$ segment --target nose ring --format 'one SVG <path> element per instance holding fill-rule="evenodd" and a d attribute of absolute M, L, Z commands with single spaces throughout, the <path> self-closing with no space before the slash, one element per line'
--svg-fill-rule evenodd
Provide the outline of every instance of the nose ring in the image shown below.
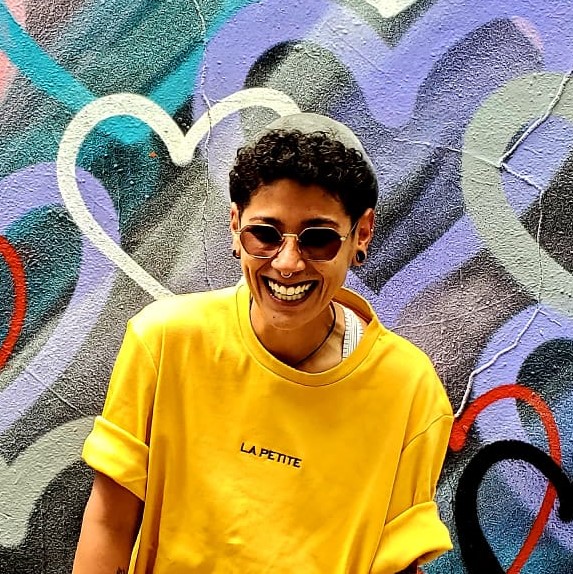
<path fill-rule="evenodd" d="M 280 272 L 281 277 L 287 279 L 291 277 L 292 277 L 293 273 L 291 272 L 286 274 L 282 272 Z"/>

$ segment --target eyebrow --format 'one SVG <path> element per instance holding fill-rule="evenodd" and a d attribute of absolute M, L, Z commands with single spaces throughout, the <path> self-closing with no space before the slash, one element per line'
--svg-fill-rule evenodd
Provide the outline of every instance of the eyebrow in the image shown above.
<path fill-rule="evenodd" d="M 337 221 L 327 217 L 316 217 L 308 219 L 302 221 L 302 227 L 327 226 L 332 227 L 338 229 L 340 224 Z M 260 216 L 256 216 L 251 219 L 255 221 L 272 225 L 278 228 L 284 227 L 284 223 L 280 220 L 273 217 Z"/>

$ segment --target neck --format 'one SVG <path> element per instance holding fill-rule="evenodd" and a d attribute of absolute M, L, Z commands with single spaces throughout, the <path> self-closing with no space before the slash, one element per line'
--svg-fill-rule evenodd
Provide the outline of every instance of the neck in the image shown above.
<path fill-rule="evenodd" d="M 254 305 L 251 311 L 251 322 L 256 335 L 263 346 L 279 360 L 291 366 L 304 371 L 315 372 L 328 369 L 340 362 L 341 354 L 341 340 L 340 333 L 344 326 L 340 324 L 334 303 L 330 303 L 328 307 L 310 324 L 305 324 L 295 329 L 279 329 L 265 322 Z"/>

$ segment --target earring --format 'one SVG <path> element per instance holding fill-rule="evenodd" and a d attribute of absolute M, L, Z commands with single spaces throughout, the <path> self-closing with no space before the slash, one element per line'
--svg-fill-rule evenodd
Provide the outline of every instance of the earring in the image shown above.
<path fill-rule="evenodd" d="M 364 263 L 366 259 L 366 254 L 364 251 L 360 250 L 358 250 L 355 256 L 355 259 L 357 263 L 359 265 Z"/>
<path fill-rule="evenodd" d="M 240 259 L 240 255 L 238 251 L 235 249 L 233 249 L 232 252 L 232 256 L 236 259 Z"/>

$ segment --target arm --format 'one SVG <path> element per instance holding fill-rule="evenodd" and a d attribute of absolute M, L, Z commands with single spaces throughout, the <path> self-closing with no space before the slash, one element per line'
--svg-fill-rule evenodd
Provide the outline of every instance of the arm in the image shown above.
<path fill-rule="evenodd" d="M 381 574 L 387 572 L 403 573 L 407 565 L 406 573 L 417 572 L 411 565 L 419 565 L 434 559 L 442 553 L 452 548 L 451 540 L 446 527 L 440 518 L 438 506 L 434 500 L 436 488 L 447 446 L 453 419 L 450 407 L 443 389 L 436 378 L 436 384 L 427 383 L 418 387 L 413 404 L 409 433 L 404 442 L 395 476 L 386 522 L 371 569 L 372 574 Z"/>
<path fill-rule="evenodd" d="M 417 567 L 416 562 L 415 562 L 411 564 L 406 568 L 398 573 L 396 574 L 416 574 L 418 571 Z"/>
<path fill-rule="evenodd" d="M 72 574 L 127 574 L 132 550 L 138 530 L 143 503 L 132 493 L 103 474 L 96 473 L 93 488 L 85 510 L 79 542 L 76 552 Z"/>

